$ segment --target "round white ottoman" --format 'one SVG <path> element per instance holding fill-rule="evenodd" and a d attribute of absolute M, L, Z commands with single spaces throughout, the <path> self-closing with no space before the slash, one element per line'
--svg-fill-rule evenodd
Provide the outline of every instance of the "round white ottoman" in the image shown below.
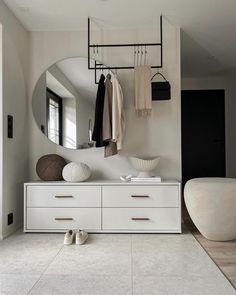
<path fill-rule="evenodd" d="M 192 220 L 203 236 L 210 240 L 220 241 L 224 241 L 236 239 L 236 179 L 226 178 L 197 178 L 188 181 L 185 186 L 184 191 L 184 196 L 187 209 Z"/>

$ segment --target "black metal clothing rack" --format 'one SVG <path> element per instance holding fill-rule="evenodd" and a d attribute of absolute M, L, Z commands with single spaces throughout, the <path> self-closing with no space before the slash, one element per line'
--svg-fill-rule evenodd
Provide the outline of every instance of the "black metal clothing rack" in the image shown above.
<path fill-rule="evenodd" d="M 95 66 L 91 66 L 91 60 L 90 55 L 91 57 L 90 51 L 91 49 L 99 51 L 98 50 L 98 48 L 117 47 L 136 47 L 138 46 L 142 48 L 143 47 L 160 46 L 160 64 L 158 65 L 152 65 L 151 68 L 157 68 L 155 69 L 162 68 L 163 66 L 163 35 L 162 18 L 162 14 L 160 17 L 160 42 L 152 43 L 134 43 L 114 44 L 91 44 L 90 37 L 90 18 L 88 18 L 88 69 L 90 70 L 94 70 L 95 72 L 95 83 L 98 84 L 97 79 L 97 70 L 102 70 L 106 69 L 107 70 L 130 69 L 134 69 L 134 66 L 105 66 L 105 65 L 101 63 L 97 63 L 96 59 L 95 61 Z"/>

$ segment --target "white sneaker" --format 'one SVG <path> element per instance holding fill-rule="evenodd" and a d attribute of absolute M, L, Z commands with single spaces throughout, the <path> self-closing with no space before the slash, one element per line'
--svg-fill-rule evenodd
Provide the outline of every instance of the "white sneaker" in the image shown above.
<path fill-rule="evenodd" d="M 88 237 L 88 233 L 87 232 L 83 230 L 79 230 L 76 234 L 76 243 L 77 245 L 81 245 L 84 244 Z"/>
<path fill-rule="evenodd" d="M 64 245 L 71 245 L 74 241 L 75 235 L 75 231 L 71 230 L 69 230 L 65 233 L 64 240 Z"/>

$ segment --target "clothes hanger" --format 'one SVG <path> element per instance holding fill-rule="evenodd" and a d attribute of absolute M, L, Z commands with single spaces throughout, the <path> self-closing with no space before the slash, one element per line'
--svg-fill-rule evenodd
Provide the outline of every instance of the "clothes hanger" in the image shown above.
<path fill-rule="evenodd" d="M 143 45 L 141 45 L 140 54 L 140 66 L 144 65 L 143 64 Z"/>
<path fill-rule="evenodd" d="M 138 48 L 137 61 L 137 66 L 141 65 L 140 64 L 140 46 L 138 43 Z"/>
<path fill-rule="evenodd" d="M 144 53 L 145 51 L 144 58 L 144 65 L 146 65 L 146 57 L 147 53 L 146 44 L 145 46 Z"/>
<path fill-rule="evenodd" d="M 134 69 L 136 65 L 136 45 L 134 45 Z"/>
<path fill-rule="evenodd" d="M 109 67 L 108 70 L 107 68 L 108 72 L 106 76 L 107 77 L 105 78 L 110 80 L 111 79 L 111 75 Z"/>

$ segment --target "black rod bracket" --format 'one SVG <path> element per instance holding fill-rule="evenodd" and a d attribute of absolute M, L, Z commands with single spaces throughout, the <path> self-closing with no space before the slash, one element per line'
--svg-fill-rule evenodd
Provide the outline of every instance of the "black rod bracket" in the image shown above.
<path fill-rule="evenodd" d="M 163 66 L 163 18 L 161 14 L 160 17 L 160 42 L 154 43 L 139 43 L 109 44 L 91 44 L 90 35 L 90 18 L 88 18 L 88 69 L 90 70 L 94 70 L 95 72 L 95 83 L 98 84 L 97 79 L 97 75 L 96 71 L 99 70 L 105 70 L 103 69 L 112 70 L 116 70 L 120 69 L 124 70 L 125 69 L 134 69 L 134 66 L 112 66 L 110 67 L 105 65 L 101 63 L 97 63 L 96 59 L 95 61 L 95 65 L 93 67 L 91 64 L 91 56 L 90 51 L 92 48 L 95 52 L 95 49 L 102 48 L 123 47 L 135 47 L 139 46 L 144 47 L 159 46 L 160 48 L 160 64 L 158 65 L 153 65 L 150 67 L 156 69 L 164 67 Z"/>

